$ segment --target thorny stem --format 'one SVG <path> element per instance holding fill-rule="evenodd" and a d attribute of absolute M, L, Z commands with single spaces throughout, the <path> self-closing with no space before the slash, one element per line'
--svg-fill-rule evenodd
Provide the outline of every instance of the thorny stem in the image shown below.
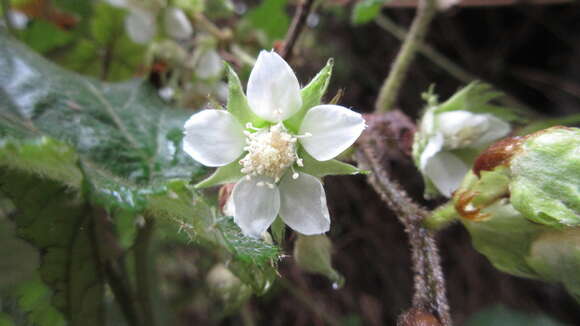
<path fill-rule="evenodd" d="M 386 112 L 392 109 L 407 73 L 408 69 L 416 54 L 418 46 L 422 41 L 437 10 L 436 0 L 420 0 L 416 14 L 409 32 L 400 50 L 389 74 L 382 86 L 377 100 L 375 104 L 375 112 Z"/>
<path fill-rule="evenodd" d="M 307 18 L 310 13 L 314 0 L 302 0 L 297 8 L 290 27 L 286 35 L 283 46 L 280 51 L 280 56 L 284 58 L 287 61 L 289 61 L 292 55 L 294 47 L 300 35 L 304 28 Z"/>
<path fill-rule="evenodd" d="M 414 276 L 414 286 L 413 307 L 431 311 L 437 314 L 443 326 L 451 326 L 452 324 L 447 301 L 444 276 L 441 267 L 438 251 L 433 234 L 421 226 L 421 221 L 429 214 L 426 210 L 415 203 L 405 192 L 398 183 L 394 181 L 377 157 L 373 144 L 361 140 L 357 156 L 357 160 L 362 168 L 367 169 L 372 172 L 368 177 L 369 182 L 382 199 L 398 217 L 408 235 L 411 247 Z"/>

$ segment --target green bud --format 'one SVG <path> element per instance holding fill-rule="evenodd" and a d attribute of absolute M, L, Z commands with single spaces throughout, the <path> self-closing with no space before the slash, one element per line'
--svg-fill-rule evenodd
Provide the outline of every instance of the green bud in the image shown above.
<path fill-rule="evenodd" d="M 576 298 L 580 300 L 580 276 L 578 272 L 580 264 L 580 129 L 576 128 L 554 127 L 523 137 L 513 137 L 494 144 L 478 157 L 473 168 L 453 196 L 453 204 L 459 219 L 469 231 L 475 248 L 489 259 L 496 268 L 514 275 L 550 281 L 562 282 Z"/>
<path fill-rule="evenodd" d="M 342 286 L 344 282 L 344 278 L 332 267 L 331 259 L 332 251 L 332 244 L 326 235 L 319 235 L 307 236 L 299 234 L 294 246 L 294 258 L 298 266 L 302 269 L 307 272 L 324 275 L 333 282 L 333 287 L 338 288 Z"/>

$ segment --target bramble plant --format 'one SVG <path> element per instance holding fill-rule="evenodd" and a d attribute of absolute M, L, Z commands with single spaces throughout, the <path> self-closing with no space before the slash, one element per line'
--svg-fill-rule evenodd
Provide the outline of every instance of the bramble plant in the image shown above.
<path fill-rule="evenodd" d="M 478 286 L 486 293 L 486 277 L 460 268 L 460 261 L 477 262 L 468 251 L 457 254 L 463 231 L 469 244 L 492 264 L 474 263 L 474 270 L 492 274 L 491 265 L 503 274 L 563 285 L 570 297 L 552 285 L 522 284 L 536 290 L 534 298 L 520 298 L 517 291 L 508 296 L 543 307 L 545 292 L 572 305 L 580 303 L 580 115 L 552 118 L 526 108 L 507 91 L 496 91 L 497 80 L 480 81 L 425 40 L 437 14 L 465 5 L 482 5 L 476 1 L 419 0 L 415 1 L 359 0 L 346 15 L 345 1 L 115 0 L 0 0 L 0 326 L 219 325 L 356 325 L 369 324 L 426 325 L 521 325 L 561 325 L 543 314 L 529 315 L 502 307 L 483 308 L 496 293 L 484 295 L 476 305 L 462 295 Z M 373 22 L 403 42 L 388 64 L 391 69 L 381 85 L 376 84 L 376 60 L 368 53 L 361 57 L 359 46 L 369 40 L 360 28 L 344 43 L 347 16 L 353 26 Z M 449 91 L 450 82 L 426 73 L 411 89 L 406 81 L 418 52 L 464 85 L 456 92 Z M 383 9 L 411 5 L 417 9 L 409 32 L 395 24 Z M 533 75 L 534 82 L 555 79 L 517 67 L 514 74 Z M 577 316 L 577 306 L 557 317 Z M 403 228 L 384 223 L 395 217 Z M 438 233 L 454 223 L 458 226 L 437 237 Z M 338 91 L 329 95 L 332 76 Z M 468 273 L 469 282 L 452 278 Z M 507 63 L 491 60 L 501 71 Z M 442 102 L 436 92 L 451 95 Z M 444 242 L 442 260 L 437 241 Z M 370 110 L 368 99 L 375 99 L 374 110 Z M 410 99 L 399 100 L 403 89 Z M 565 90 L 574 93 L 573 82 Z"/>

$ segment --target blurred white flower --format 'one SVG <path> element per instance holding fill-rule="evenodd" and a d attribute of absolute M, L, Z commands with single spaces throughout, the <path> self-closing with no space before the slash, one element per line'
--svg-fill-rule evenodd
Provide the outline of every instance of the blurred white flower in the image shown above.
<path fill-rule="evenodd" d="M 193 27 L 186 14 L 181 8 L 169 6 L 163 9 L 167 4 L 162 1 L 150 1 L 146 2 L 126 0 L 105 0 L 110 4 L 114 6 L 126 9 L 130 12 L 125 19 L 125 28 L 130 39 L 136 43 L 142 44 L 146 44 L 153 40 L 157 32 L 157 17 L 162 9 L 163 11 L 163 27 L 168 36 L 176 40 L 185 40 L 192 36 L 193 32 Z"/>
<path fill-rule="evenodd" d="M 147 10 L 132 8 L 127 16 L 125 20 L 125 27 L 127 32 L 130 39 L 136 43 L 142 44 L 146 44 L 151 41 L 154 37 L 156 33 L 156 28 L 155 15 Z"/>
<path fill-rule="evenodd" d="M 25 28 L 27 25 L 29 21 L 29 19 L 27 15 L 19 11 L 15 10 L 10 10 L 8 15 L 8 19 L 10 19 L 11 24 L 13 28 L 20 30 Z"/>
<path fill-rule="evenodd" d="M 224 66 L 221 58 L 217 52 L 214 48 L 208 48 L 203 50 L 195 65 L 195 75 L 200 78 L 205 79 L 219 78 L 223 70 Z"/>
<path fill-rule="evenodd" d="M 234 220 L 246 235 L 258 237 L 270 226 L 278 215 L 294 230 L 305 235 L 322 234 L 330 229 L 330 220 L 323 185 L 318 178 L 295 170 L 296 166 L 303 166 L 303 161 L 298 154 L 299 145 L 316 160 L 325 161 L 334 158 L 353 144 L 365 127 L 365 122 L 360 114 L 338 105 L 318 105 L 307 111 L 297 134 L 292 133 L 283 123 L 301 109 L 302 101 L 298 80 L 289 65 L 275 52 L 262 51 L 250 75 L 247 88 L 248 105 L 253 113 L 268 123 L 266 127 L 256 128 L 250 124 L 243 126 L 231 112 L 223 110 L 205 110 L 193 115 L 185 124 L 184 151 L 200 163 L 212 167 L 224 166 L 238 160 L 239 168 L 244 175 L 235 185 L 231 199 Z"/>
<path fill-rule="evenodd" d="M 193 28 L 187 16 L 183 10 L 179 8 L 175 7 L 169 7 L 165 9 L 163 19 L 164 24 L 164 28 L 167 34 L 171 37 L 177 40 L 185 40 L 191 37 L 193 33 Z"/>

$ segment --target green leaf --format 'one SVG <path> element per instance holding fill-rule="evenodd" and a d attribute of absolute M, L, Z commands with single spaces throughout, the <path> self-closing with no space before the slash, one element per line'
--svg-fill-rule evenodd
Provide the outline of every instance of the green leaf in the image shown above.
<path fill-rule="evenodd" d="M 21 39 L 32 47 L 36 51 L 43 53 L 65 45 L 72 41 L 74 37 L 71 32 L 62 29 L 46 21 L 40 20 L 35 20 L 31 22 L 30 26 L 25 29 L 21 32 Z"/>
<path fill-rule="evenodd" d="M 254 114 L 249 105 L 239 78 L 237 74 L 230 65 L 226 63 L 226 69 L 228 80 L 228 96 L 227 107 L 228 111 L 236 117 L 244 128 L 247 123 L 252 123 L 256 127 L 262 127 L 266 122 Z"/>
<path fill-rule="evenodd" d="M 289 119 L 284 122 L 285 126 L 296 133 L 298 132 L 303 119 L 309 109 L 321 103 L 322 98 L 326 92 L 332 75 L 334 60 L 331 58 L 321 70 L 301 91 L 301 95 L 303 103 L 301 109 Z"/>
<path fill-rule="evenodd" d="M 358 169 L 358 168 L 349 164 L 334 159 L 326 161 L 319 161 L 315 159 L 309 154 L 305 151 L 301 149 L 299 156 L 303 159 L 304 167 L 297 167 L 297 170 L 320 178 L 329 175 L 353 175 L 361 173 L 367 175 L 368 171 Z"/>
<path fill-rule="evenodd" d="M 251 24 L 256 28 L 264 32 L 267 36 L 271 44 L 275 40 L 283 38 L 290 24 L 290 19 L 286 13 L 286 8 L 287 0 L 269 0 L 267 1 L 262 1 L 259 6 L 249 11 L 246 15 L 246 17 Z"/>
<path fill-rule="evenodd" d="M 175 233 L 187 234 L 190 241 L 218 249 L 234 263 L 244 267 L 246 273 L 255 274 L 252 283 L 263 285 L 253 287 L 262 291 L 276 273 L 274 263 L 279 255 L 278 247 L 244 236 L 231 220 L 224 220 L 217 216 L 216 209 L 208 204 L 187 182 L 206 170 L 182 151 L 183 125 L 192 112 L 169 107 L 157 97 L 155 90 L 140 80 L 117 84 L 103 83 L 68 72 L 46 61 L 0 31 L 0 156 L 0 171 L 8 176 L 1 182 L 19 210 L 24 209 L 22 221 L 35 222 L 31 225 L 20 225 L 23 237 L 28 237 L 41 248 L 51 241 L 62 241 L 62 246 L 46 251 L 52 255 L 42 261 L 52 262 L 51 275 L 42 277 L 61 298 L 62 275 L 53 272 L 68 268 L 77 268 L 87 256 L 84 251 L 91 247 L 85 241 L 90 228 L 86 219 L 90 215 L 90 207 L 101 206 L 111 213 L 123 247 L 129 247 L 134 237 L 131 216 L 144 215 L 175 226 Z M 77 284 L 66 298 L 54 301 L 57 307 L 86 304 L 91 300 L 68 302 L 82 294 L 84 279 L 76 280 L 69 279 L 67 284 Z M 93 270 L 65 274 L 72 277 L 89 278 Z M 46 231 L 52 228 L 64 235 L 53 240 Z M 78 316 L 66 316 L 71 320 L 91 311 L 78 306 Z M 59 252 L 68 247 L 73 255 L 64 259 Z M 77 230 L 75 238 L 67 236 L 71 230 Z M 38 212 L 43 204 L 52 210 Z M 91 270 L 91 264 L 87 262 L 80 266 Z M 22 188 L 25 184 L 32 190 L 28 193 Z M 75 259 L 63 268 L 68 259 Z M 239 278 L 250 283 L 249 278 Z"/>
<path fill-rule="evenodd" d="M 39 259 L 37 251 L 27 242 L 17 237 L 15 227 L 12 222 L 7 219 L 1 211 L 0 214 L 0 257 L 2 257 L 0 263 L 0 292 L 22 281 L 29 279 L 35 272 L 39 264 Z"/>
<path fill-rule="evenodd" d="M 2 312 L 0 312 L 0 326 L 15 326 L 14 322 L 12 320 L 9 315 L 6 314 Z"/>
<path fill-rule="evenodd" d="M 19 236 L 28 241 L 42 252 L 40 275 L 42 279 L 53 291 L 51 303 L 64 314 L 71 325 L 103 325 L 103 306 L 104 281 L 95 257 L 96 249 L 93 242 L 92 231 L 87 205 L 71 189 L 59 182 L 41 178 L 36 175 L 3 167 L 0 170 L 0 190 L 11 198 L 17 210 L 12 214 Z"/>
<path fill-rule="evenodd" d="M 10 292 L 8 297 L 16 301 L 18 309 L 26 314 L 26 320 L 30 325 L 39 326 L 66 326 L 67 324 L 63 315 L 50 304 L 51 300 L 52 292 L 41 280 L 39 275 L 35 274 L 30 280 L 19 284 Z"/>
<path fill-rule="evenodd" d="M 357 3 L 354 8 L 352 13 L 351 20 L 352 24 L 357 25 L 364 24 L 369 22 L 373 20 L 380 12 L 383 6 L 391 0 L 362 0 Z"/>

